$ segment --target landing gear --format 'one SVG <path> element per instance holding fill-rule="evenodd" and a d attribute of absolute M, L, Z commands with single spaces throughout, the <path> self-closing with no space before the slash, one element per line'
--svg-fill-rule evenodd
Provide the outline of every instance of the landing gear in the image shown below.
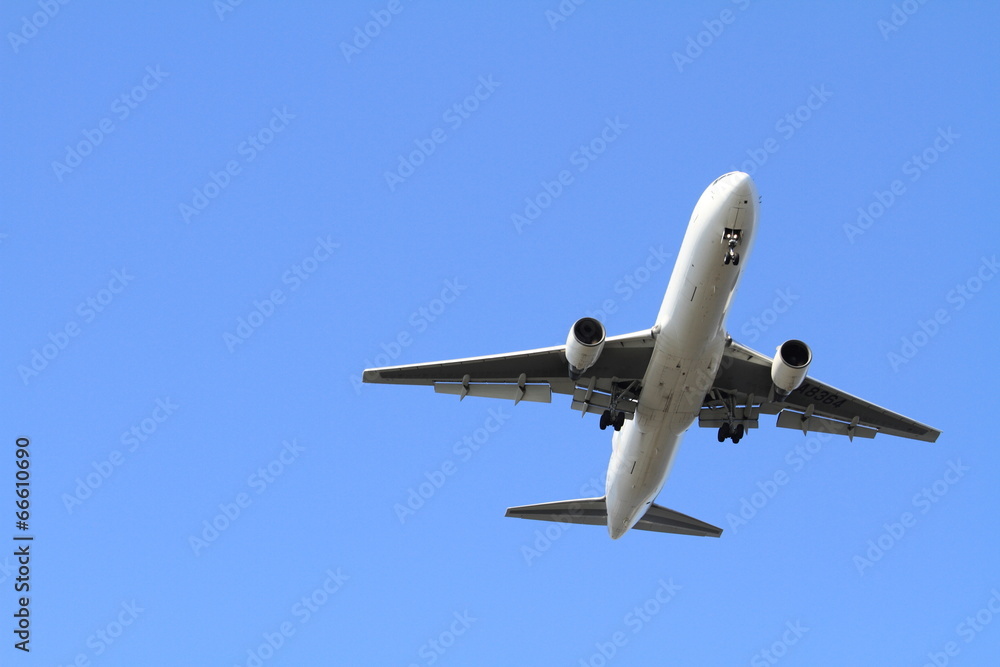
<path fill-rule="evenodd" d="M 745 426 L 741 423 L 733 427 L 727 422 L 720 427 L 718 433 L 718 442 L 723 442 L 727 439 L 731 439 L 734 444 L 738 443 L 741 440 L 745 433 Z"/>
<path fill-rule="evenodd" d="M 742 231 L 737 229 L 732 229 L 726 228 L 723 236 L 723 240 L 728 246 L 727 252 L 724 258 L 724 264 L 727 265 L 731 264 L 735 266 L 739 264 L 740 255 L 735 251 L 736 246 L 740 244 L 742 239 Z"/>
<path fill-rule="evenodd" d="M 730 426 L 728 423 L 724 423 L 719 429 L 718 434 L 718 442 L 723 442 L 730 437 Z"/>
<path fill-rule="evenodd" d="M 615 431 L 620 431 L 624 425 L 625 419 L 625 412 L 618 412 L 612 413 L 611 410 L 605 410 L 602 414 L 600 420 L 600 426 L 601 430 L 605 430 L 609 426 L 613 426 Z"/>
<path fill-rule="evenodd" d="M 626 417 L 626 412 L 618 409 L 618 402 L 623 399 L 638 401 L 638 381 L 634 380 L 622 389 L 620 384 L 613 384 L 609 404 L 609 408 L 602 413 L 600 420 L 600 426 L 601 430 L 605 430 L 609 426 L 613 426 L 616 431 L 620 431 L 624 425 Z"/>

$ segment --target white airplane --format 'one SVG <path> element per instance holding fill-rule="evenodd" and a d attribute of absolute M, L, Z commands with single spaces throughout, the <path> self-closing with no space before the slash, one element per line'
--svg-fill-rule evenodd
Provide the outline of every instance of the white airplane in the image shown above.
<path fill-rule="evenodd" d="M 571 408 L 600 415 L 600 428 L 614 427 L 605 496 L 507 508 L 506 516 L 547 521 L 606 525 L 613 540 L 631 529 L 719 537 L 722 529 L 653 503 L 665 483 L 685 431 L 698 419 L 699 426 L 718 428 L 718 441 L 739 442 L 749 428 L 757 428 L 759 414 L 777 414 L 776 426 L 873 439 L 877 432 L 934 443 L 941 432 L 806 376 L 813 353 L 803 341 L 789 340 L 780 345 L 773 360 L 734 341 L 725 329 L 725 319 L 753 241 L 758 218 L 759 196 L 750 175 L 735 171 L 717 178 L 702 194 L 693 211 L 655 325 L 649 330 L 607 338 L 603 324 L 587 316 L 573 323 L 565 345 L 505 354 L 364 370 L 364 382 L 430 385 L 439 393 L 544 402 L 551 402 L 551 392 L 572 395 Z"/>

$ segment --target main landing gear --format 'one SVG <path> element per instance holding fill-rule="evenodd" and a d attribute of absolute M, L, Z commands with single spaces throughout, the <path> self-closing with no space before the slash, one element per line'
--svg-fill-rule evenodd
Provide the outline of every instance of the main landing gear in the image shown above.
<path fill-rule="evenodd" d="M 724 233 L 723 240 L 727 243 L 728 249 L 724 259 L 724 264 L 727 265 L 731 264 L 735 266 L 739 264 L 740 255 L 735 250 L 736 246 L 741 243 L 742 234 L 741 230 L 726 228 Z"/>
<path fill-rule="evenodd" d="M 638 400 L 638 381 L 633 380 L 623 389 L 618 385 L 613 384 L 609 404 L 609 408 L 602 413 L 600 420 L 600 426 L 601 430 L 605 430 L 609 426 L 613 426 L 616 431 L 620 431 L 624 425 L 626 417 L 626 413 L 617 409 L 618 402 L 625 397 L 632 399 Z"/>
<path fill-rule="evenodd" d="M 620 412 L 612 413 L 612 410 L 605 410 L 602 414 L 600 420 L 600 426 L 601 430 L 605 430 L 609 426 L 613 426 L 615 431 L 620 431 L 624 424 L 625 420 L 625 412 Z"/>
<path fill-rule="evenodd" d="M 739 442 L 745 433 L 745 428 L 743 424 L 738 424 L 733 428 L 730 423 L 726 422 L 720 427 L 718 433 L 718 442 L 723 442 L 728 438 L 735 444 Z"/>

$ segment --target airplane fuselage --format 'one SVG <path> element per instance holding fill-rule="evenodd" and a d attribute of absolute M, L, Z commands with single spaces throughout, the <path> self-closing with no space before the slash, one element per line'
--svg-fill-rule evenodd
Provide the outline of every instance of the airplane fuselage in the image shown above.
<path fill-rule="evenodd" d="M 758 195 L 752 179 L 743 172 L 732 172 L 717 179 L 702 194 L 692 214 L 653 330 L 656 335 L 654 349 L 644 376 L 635 417 L 614 434 L 606 484 L 608 530 L 613 540 L 621 536 L 641 518 L 665 484 L 682 436 L 697 416 L 716 376 L 726 343 L 725 318 L 753 240 L 758 214 Z M 727 260 L 735 249 L 737 262 Z"/>

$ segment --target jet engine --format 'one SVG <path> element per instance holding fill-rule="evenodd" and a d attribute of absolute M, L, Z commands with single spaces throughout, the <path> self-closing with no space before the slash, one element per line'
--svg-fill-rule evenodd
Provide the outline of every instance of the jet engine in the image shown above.
<path fill-rule="evenodd" d="M 576 321 L 571 328 L 567 339 L 565 353 L 569 366 L 569 375 L 571 379 L 576 380 L 587 370 L 595 364 L 603 348 L 605 341 L 605 329 L 601 322 L 593 318 L 585 317 Z"/>
<path fill-rule="evenodd" d="M 785 342 L 779 346 L 773 360 L 771 371 L 771 377 L 779 395 L 784 396 L 798 388 L 806 377 L 808 367 L 811 362 L 811 350 L 805 343 L 799 340 L 792 339 Z"/>

